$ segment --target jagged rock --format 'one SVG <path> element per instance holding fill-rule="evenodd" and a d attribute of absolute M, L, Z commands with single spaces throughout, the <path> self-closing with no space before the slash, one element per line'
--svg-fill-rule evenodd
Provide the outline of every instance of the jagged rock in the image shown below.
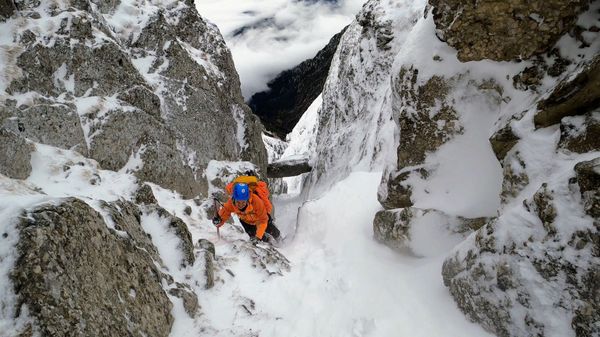
<path fill-rule="evenodd" d="M 566 80 L 559 84 L 548 98 L 538 103 L 538 111 L 534 117 L 534 121 L 536 128 L 545 127 L 559 123 L 564 116 L 584 115 L 600 107 L 600 56 L 597 56 L 586 68 L 571 81 Z"/>
<path fill-rule="evenodd" d="M 489 59 L 497 61 L 505 61 L 521 59 L 528 59 L 534 55 L 543 53 L 553 46 L 561 36 L 574 27 L 579 14 L 586 10 L 590 0 L 556 0 L 546 1 L 538 0 L 525 2 L 521 1 L 505 2 L 490 0 L 471 2 L 459 0 L 429 0 L 429 4 L 434 7 L 433 12 L 433 18 L 437 28 L 436 36 L 458 50 L 458 59 L 463 62 L 475 60 Z"/>
<path fill-rule="evenodd" d="M 576 179 L 583 199 L 586 212 L 597 220 L 600 219 L 600 158 L 589 161 L 581 162 L 575 165 Z"/>
<path fill-rule="evenodd" d="M 494 133 L 490 139 L 491 146 L 494 153 L 497 158 L 501 163 L 505 157 L 510 150 L 516 145 L 519 139 L 513 132 L 510 123 L 504 127 Z"/>
<path fill-rule="evenodd" d="M 205 287 L 207 289 L 214 287 L 215 278 L 214 273 L 214 261 L 216 256 L 214 244 L 206 239 L 199 239 L 197 243 L 196 248 L 200 250 L 200 254 L 203 255 L 204 263 L 205 276 L 206 280 Z"/>
<path fill-rule="evenodd" d="M 344 28 L 341 32 L 333 36 L 325 47 L 318 52 L 314 58 L 306 60 L 293 68 L 282 72 L 267 84 L 270 90 L 254 94 L 249 101 L 249 105 L 253 112 L 258 115 L 267 129 L 275 133 L 282 139 L 293 129 L 302 115 L 322 91 L 328 73 L 332 58 L 339 43 L 340 39 L 346 28 Z"/>
<path fill-rule="evenodd" d="M 32 169 L 30 161 L 31 159 L 31 153 L 35 151 L 35 146 L 11 131 L 0 128 L 0 173 L 14 179 L 26 179 L 30 174 Z"/>
<path fill-rule="evenodd" d="M 559 147 L 577 153 L 584 153 L 594 151 L 600 149 L 600 111 L 597 111 L 584 116 L 568 117 L 562 119 L 560 128 L 561 132 Z"/>
<path fill-rule="evenodd" d="M 150 186 L 146 184 L 142 184 L 138 189 L 136 192 L 134 200 L 135 200 L 135 203 L 140 204 L 157 204 L 157 201 Z"/>
<path fill-rule="evenodd" d="M 154 336 L 168 336 L 173 322 L 171 311 L 172 306 L 161 285 L 161 274 L 146 251 L 139 249 L 133 239 L 121 237 L 107 228 L 101 216 L 82 201 L 71 198 L 56 206 L 42 206 L 28 213 L 19 226 L 20 240 L 17 246 L 18 260 L 11 275 L 21 305 L 27 305 L 31 315 L 35 317 L 42 335 L 63 336 L 85 335 L 104 336 L 123 336 L 133 334 L 142 334 Z"/>
<path fill-rule="evenodd" d="M 309 163 L 308 157 L 303 159 L 299 159 L 283 160 L 274 162 L 269 164 L 267 168 L 267 176 L 270 178 L 278 178 L 296 176 L 305 173 L 310 172 L 312 168 Z"/>
<path fill-rule="evenodd" d="M 172 288 L 168 291 L 170 295 L 177 297 L 182 299 L 185 312 L 192 318 L 195 317 L 200 307 L 197 296 L 192 290 L 182 284 L 176 283 L 177 288 Z"/>
<path fill-rule="evenodd" d="M 62 148 L 73 149 L 83 154 L 87 154 L 87 146 L 80 120 L 75 107 L 62 104 L 39 104 L 23 109 L 16 109 L 12 112 L 12 116 L 4 121 L 4 127 L 33 141 Z"/>

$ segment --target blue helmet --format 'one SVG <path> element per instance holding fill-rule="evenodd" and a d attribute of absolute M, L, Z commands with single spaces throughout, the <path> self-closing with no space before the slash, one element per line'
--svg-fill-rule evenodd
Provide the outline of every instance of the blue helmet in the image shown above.
<path fill-rule="evenodd" d="M 246 201 L 248 200 L 250 195 L 249 191 L 249 187 L 247 184 L 243 183 L 238 183 L 234 185 L 233 194 L 233 199 L 237 201 Z"/>

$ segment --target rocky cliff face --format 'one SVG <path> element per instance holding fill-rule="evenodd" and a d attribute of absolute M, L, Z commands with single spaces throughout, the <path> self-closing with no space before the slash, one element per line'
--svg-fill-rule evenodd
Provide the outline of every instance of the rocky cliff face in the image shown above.
<path fill-rule="evenodd" d="M 98 161 L 106 169 L 119 170 L 125 167 L 131 158 L 140 158 L 143 164 L 126 168 L 135 171 L 139 178 L 176 190 L 188 198 L 207 192 L 204 171 L 209 160 L 233 160 L 241 158 L 253 161 L 263 168 L 266 164 L 266 153 L 260 137 L 261 125 L 243 102 L 239 88 L 239 80 L 229 52 L 217 29 L 199 16 L 192 2 L 172 1 L 160 4 L 131 1 L 104 2 L 92 1 L 19 2 L 11 9 L 12 2 L 2 3 L 3 13 L 7 13 L 0 25 L 3 32 L 1 58 L 4 71 L 0 90 L 1 127 L 33 141 L 75 150 Z"/>
<path fill-rule="evenodd" d="M 302 115 L 312 103 L 321 93 L 328 73 L 332 58 L 338 46 L 340 39 L 346 28 L 341 32 L 333 36 L 327 45 L 313 58 L 305 61 L 293 68 L 282 72 L 274 79 L 268 83 L 269 90 L 254 94 L 251 98 L 249 104 L 252 110 L 261 120 L 267 129 L 276 134 L 283 140 L 292 130 Z"/>
<path fill-rule="evenodd" d="M 384 210 L 377 213 L 373 225 L 375 238 L 393 248 L 413 255 L 429 255 L 416 242 L 435 242 L 441 235 L 458 246 L 434 254 L 448 254 L 442 272 L 446 286 L 466 315 L 499 336 L 588 336 L 598 334 L 597 277 L 599 272 L 597 194 L 598 125 L 597 59 L 600 49 L 598 2 L 498 2 L 400 1 L 369 1 L 341 39 L 324 91 L 316 142 L 317 150 L 310 188 L 321 181 L 341 179 L 354 168 L 384 169 L 378 196 Z M 391 132 L 387 120 L 395 122 Z"/>

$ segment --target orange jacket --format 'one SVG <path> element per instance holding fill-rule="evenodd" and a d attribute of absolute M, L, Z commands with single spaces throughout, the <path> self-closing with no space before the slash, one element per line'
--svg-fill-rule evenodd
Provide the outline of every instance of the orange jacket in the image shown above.
<path fill-rule="evenodd" d="M 235 213 L 241 221 L 252 225 L 257 226 L 256 235 L 257 239 L 262 239 L 268 224 L 268 216 L 264 204 L 261 199 L 261 198 L 251 193 L 247 207 L 242 211 L 233 204 L 232 198 L 229 199 L 219 211 L 219 215 L 222 220 L 221 224 L 226 221 L 231 217 L 231 213 Z"/>
<path fill-rule="evenodd" d="M 269 190 L 266 182 L 262 181 L 251 182 L 247 182 L 243 180 L 237 181 L 237 179 L 232 182 L 228 183 L 225 188 L 228 194 L 231 195 L 233 191 L 233 187 L 235 183 L 240 182 L 248 183 L 252 192 L 258 195 L 263 202 L 265 207 L 268 214 L 271 214 L 273 206 L 269 199 Z"/>

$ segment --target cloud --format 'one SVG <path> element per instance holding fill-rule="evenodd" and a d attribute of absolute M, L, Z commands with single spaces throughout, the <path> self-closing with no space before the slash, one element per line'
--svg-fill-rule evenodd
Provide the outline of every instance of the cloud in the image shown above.
<path fill-rule="evenodd" d="M 218 26 L 232 52 L 233 57 L 242 85 L 242 93 L 247 100 L 252 94 L 267 89 L 266 83 L 284 69 L 288 69 L 313 56 L 326 45 L 330 38 L 353 20 L 365 0 L 311 1 L 285 0 L 196 0 L 196 6 L 201 15 Z"/>

